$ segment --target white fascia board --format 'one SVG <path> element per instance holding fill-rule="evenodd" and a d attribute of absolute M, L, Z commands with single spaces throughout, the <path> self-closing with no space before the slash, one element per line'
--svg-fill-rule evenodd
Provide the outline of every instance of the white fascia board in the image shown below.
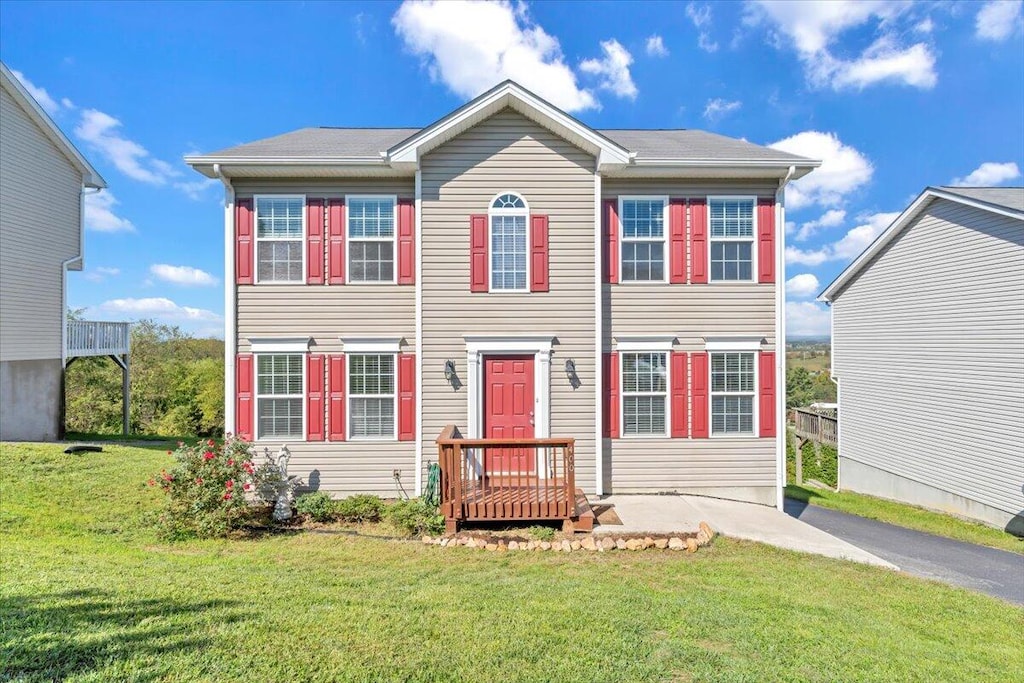
<path fill-rule="evenodd" d="M 345 337 L 340 339 L 343 345 L 343 350 L 345 354 L 354 353 L 399 353 L 401 344 L 403 337 L 395 337 L 360 338 Z"/>
<path fill-rule="evenodd" d="M 186 164 L 193 166 L 219 164 L 223 166 L 251 164 L 272 165 L 298 165 L 302 166 L 317 165 L 371 165 L 376 166 L 387 165 L 386 160 L 379 156 L 371 157 L 308 156 L 296 157 L 287 157 L 275 156 L 271 157 L 253 156 L 240 157 L 236 156 L 221 157 L 211 156 L 185 156 L 184 160 Z"/>
<path fill-rule="evenodd" d="M 249 338 L 252 353 L 308 353 L 311 337 L 293 337 L 285 338 Z"/>
<path fill-rule="evenodd" d="M 705 350 L 711 352 L 744 351 L 760 351 L 764 337 L 710 337 L 705 339 Z"/>
<path fill-rule="evenodd" d="M 655 335 L 653 336 L 615 336 L 615 343 L 616 350 L 622 352 L 658 352 L 671 351 L 676 339 L 676 335 Z"/>

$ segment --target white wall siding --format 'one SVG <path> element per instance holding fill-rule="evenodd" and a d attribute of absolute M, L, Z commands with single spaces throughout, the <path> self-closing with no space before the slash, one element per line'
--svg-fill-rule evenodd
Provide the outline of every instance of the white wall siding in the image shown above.
<path fill-rule="evenodd" d="M 841 456 L 1014 515 L 1024 511 L 1024 235 L 1024 222 L 938 198 L 841 292 L 833 305 L 834 327 L 833 352 L 834 373 L 840 380 L 840 410 Z M 842 487 L 863 490 L 863 482 L 841 478 Z"/>
<path fill-rule="evenodd" d="M 81 174 L 15 102 L 6 90 L 0 89 L 0 248 L 0 360 L 61 359 L 63 281 L 60 262 L 79 255 Z"/>

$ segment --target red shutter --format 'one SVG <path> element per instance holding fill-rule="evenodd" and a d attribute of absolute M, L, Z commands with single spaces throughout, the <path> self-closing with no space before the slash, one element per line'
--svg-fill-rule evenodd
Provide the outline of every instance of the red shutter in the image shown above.
<path fill-rule="evenodd" d="M 691 353 L 692 373 L 692 438 L 707 438 L 709 434 L 709 401 L 708 397 L 709 373 L 709 358 L 706 352 Z"/>
<path fill-rule="evenodd" d="M 704 197 L 690 200 L 691 223 L 690 274 L 690 283 L 708 283 L 708 260 L 707 205 Z"/>
<path fill-rule="evenodd" d="M 669 282 L 673 284 L 686 284 L 686 205 L 684 199 L 671 199 L 669 208 L 670 228 L 669 234 L 670 238 Z"/>
<path fill-rule="evenodd" d="M 252 441 L 254 437 L 254 395 L 253 391 L 254 381 L 254 358 L 252 354 L 238 354 L 236 358 L 235 371 L 236 386 L 235 435 L 243 440 Z"/>
<path fill-rule="evenodd" d="M 775 352 L 760 352 L 759 357 L 759 436 L 764 437 L 772 437 L 776 436 L 775 397 L 776 384 L 775 365 Z"/>
<path fill-rule="evenodd" d="M 470 292 L 487 292 L 489 287 L 488 240 L 488 220 L 486 215 L 471 215 L 470 220 Z"/>
<path fill-rule="evenodd" d="M 758 283 L 773 283 L 775 279 L 775 254 L 774 245 L 775 223 L 775 205 L 773 199 L 758 199 L 757 206 L 757 220 L 758 230 L 757 241 Z"/>
<path fill-rule="evenodd" d="M 548 215 L 531 215 L 530 219 L 531 227 L 531 279 L 530 292 L 549 292 L 549 270 Z"/>
<path fill-rule="evenodd" d="M 323 241 L 324 219 L 324 199 L 307 199 L 307 237 L 306 241 L 307 257 L 307 284 L 324 284 L 324 248 Z"/>
<path fill-rule="evenodd" d="M 603 255 L 605 283 L 619 283 L 619 248 L 618 244 L 619 230 L 619 224 L 617 212 L 618 206 L 617 198 L 603 201 Z"/>
<path fill-rule="evenodd" d="M 615 439 L 620 438 L 620 423 L 619 360 L 619 354 L 615 352 L 605 352 L 603 356 L 604 389 L 605 389 L 603 417 L 603 427 L 604 437 Z"/>
<path fill-rule="evenodd" d="M 411 441 L 415 439 L 415 396 L 416 388 L 415 365 L 415 354 L 398 354 L 398 361 L 398 441 Z"/>
<path fill-rule="evenodd" d="M 235 206 L 235 264 L 236 284 L 253 284 L 254 249 L 253 220 L 253 199 L 236 199 Z"/>
<path fill-rule="evenodd" d="M 397 205 L 397 283 L 401 285 L 410 285 L 415 283 L 415 207 L 412 199 L 399 199 Z"/>
<path fill-rule="evenodd" d="M 324 430 L 324 370 L 325 356 L 321 354 L 311 354 L 307 356 L 306 423 L 306 441 L 323 441 L 325 437 Z"/>
<path fill-rule="evenodd" d="M 345 284 L 345 205 L 343 199 L 328 199 L 328 284 Z"/>
<path fill-rule="evenodd" d="M 328 440 L 333 441 L 344 441 L 346 433 L 346 403 L 345 399 L 346 379 L 346 359 L 344 355 L 328 355 L 327 391 L 328 411 Z"/>
<path fill-rule="evenodd" d="M 687 352 L 672 352 L 671 357 L 671 434 L 672 438 L 684 438 L 688 436 L 687 413 Z"/>

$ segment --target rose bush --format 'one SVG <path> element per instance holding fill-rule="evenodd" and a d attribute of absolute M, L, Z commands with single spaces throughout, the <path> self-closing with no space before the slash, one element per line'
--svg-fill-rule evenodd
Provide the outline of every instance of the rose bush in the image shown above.
<path fill-rule="evenodd" d="M 200 440 L 194 446 L 179 442 L 177 450 L 167 452 L 174 460 L 174 464 L 147 482 L 150 487 L 159 488 L 166 496 L 165 507 L 157 520 L 162 535 L 169 539 L 221 537 L 243 526 L 251 511 L 246 495 L 254 489 L 256 470 L 251 459 L 250 443 L 230 437 L 219 444 L 212 440 Z"/>

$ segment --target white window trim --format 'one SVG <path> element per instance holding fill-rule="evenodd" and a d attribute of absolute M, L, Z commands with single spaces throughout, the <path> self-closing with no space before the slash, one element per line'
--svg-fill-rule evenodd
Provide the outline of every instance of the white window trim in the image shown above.
<path fill-rule="evenodd" d="M 275 354 L 296 354 L 300 353 L 305 354 L 309 352 L 310 337 L 291 337 L 287 338 L 249 338 L 250 348 L 252 353 Z"/>
<path fill-rule="evenodd" d="M 397 284 L 398 270 L 398 246 L 397 242 L 399 229 L 398 220 L 399 222 L 397 199 L 397 195 L 381 194 L 354 194 L 344 196 L 345 210 L 345 236 L 344 240 L 345 252 L 346 284 L 359 285 L 374 285 Z M 370 281 L 353 279 L 350 257 L 350 246 L 353 241 L 360 242 L 385 242 L 385 238 L 352 238 L 349 229 L 351 217 L 350 202 L 354 200 L 380 200 L 382 199 L 391 199 L 393 206 L 393 218 L 394 222 L 392 240 L 392 248 L 393 276 L 391 280 L 376 280 Z"/>
<path fill-rule="evenodd" d="M 255 244 L 254 253 L 255 284 L 300 285 L 306 285 L 308 270 L 306 245 L 308 232 L 307 200 L 305 194 L 255 194 L 253 198 L 253 235 Z M 300 199 L 302 203 L 301 217 L 302 221 L 302 234 L 300 238 L 287 239 L 277 238 L 260 238 L 258 226 L 259 215 L 258 210 L 259 199 Z M 262 280 L 259 275 L 259 243 L 264 242 L 289 242 L 292 241 L 301 241 L 302 267 L 301 277 L 297 280 Z"/>
<path fill-rule="evenodd" d="M 658 336 L 639 336 L 615 337 L 615 347 L 618 352 L 672 352 L 676 337 L 673 335 L 660 335 Z"/>
<path fill-rule="evenodd" d="M 707 402 L 708 432 L 709 438 L 718 439 L 760 439 L 759 410 L 759 388 L 760 346 L 756 349 L 747 348 L 741 349 L 721 349 L 714 351 L 709 350 L 709 354 L 707 366 L 708 370 L 707 385 Z M 713 427 L 713 397 L 717 395 L 746 395 L 751 392 L 713 392 L 711 379 L 712 373 L 712 365 L 710 353 L 753 353 L 752 425 L 752 433 L 715 433 Z"/>
<path fill-rule="evenodd" d="M 488 292 L 496 294 L 516 294 L 529 293 L 531 289 L 531 247 L 532 247 L 529 203 L 521 193 L 507 190 L 498 193 L 492 197 L 488 205 L 487 220 Z M 493 259 L 492 220 L 493 216 L 525 216 L 525 235 L 526 239 L 525 256 L 526 267 L 525 276 L 525 288 L 519 289 L 494 289 Z M 493 204 L 500 197 L 507 194 L 511 194 L 523 201 L 525 209 L 494 208 Z"/>
<path fill-rule="evenodd" d="M 306 441 L 308 433 L 307 419 L 308 375 L 308 363 L 305 356 L 308 356 L 308 348 L 298 351 L 258 351 L 254 350 L 254 384 L 253 388 L 254 404 L 254 423 L 253 427 L 254 437 L 253 442 L 257 443 Z M 304 356 L 301 370 L 302 384 L 301 402 L 302 418 L 301 434 L 296 437 L 291 436 L 287 437 L 276 436 L 260 437 L 259 404 L 261 398 L 295 398 L 295 394 L 279 394 L 261 395 L 259 391 L 259 357 L 263 355 L 300 355 Z"/>
<path fill-rule="evenodd" d="M 400 347 L 404 338 L 400 337 L 358 338 L 339 338 L 343 346 L 343 353 L 347 354 L 378 353 L 400 353 Z"/>
<path fill-rule="evenodd" d="M 540 336 L 465 336 L 467 359 L 467 420 L 468 438 L 480 438 L 483 431 L 483 357 L 489 355 L 514 354 L 534 354 L 534 438 L 548 438 L 550 434 L 550 383 L 551 351 L 554 335 Z"/>
<path fill-rule="evenodd" d="M 706 267 L 709 284 L 732 285 L 739 284 L 744 285 L 758 282 L 757 244 L 758 240 L 758 198 L 753 195 L 710 195 L 706 197 L 708 249 Z M 712 246 L 713 242 L 733 242 L 740 243 L 751 242 L 751 278 L 747 280 L 713 280 L 711 267 L 712 259 Z M 752 237 L 713 237 L 711 225 L 711 204 L 715 201 L 751 201 L 753 205 L 752 216 Z"/>
<path fill-rule="evenodd" d="M 671 231 L 669 199 L 668 195 L 623 195 L 618 197 L 618 249 L 619 283 L 627 285 L 647 285 L 669 282 L 670 261 L 669 246 L 669 235 Z M 625 201 L 635 201 L 633 200 L 648 201 L 659 200 L 663 202 L 663 234 L 661 240 L 663 247 L 663 280 L 625 280 L 622 256 L 622 248 L 627 239 L 624 234 L 623 205 Z M 629 242 L 646 242 L 653 243 L 659 241 L 652 238 L 629 238 Z"/>
<path fill-rule="evenodd" d="M 671 434 L 671 358 L 670 354 L 672 349 L 670 343 L 667 349 L 663 347 L 633 348 L 628 344 L 625 350 L 618 342 L 616 346 L 620 354 L 618 366 L 619 375 L 618 379 L 619 393 L 619 409 L 620 439 L 635 439 L 639 440 L 669 438 Z M 624 363 L 621 356 L 622 353 L 638 354 L 643 353 L 661 353 L 665 358 L 666 381 L 665 398 L 665 433 L 637 434 L 627 434 L 625 428 L 625 400 L 626 394 L 623 381 L 624 369 Z M 662 392 L 630 392 L 629 396 L 659 396 Z"/>
<path fill-rule="evenodd" d="M 353 352 L 346 344 L 345 356 L 346 376 L 345 399 L 347 439 L 351 441 L 366 442 L 390 442 L 398 440 L 398 427 L 399 417 L 397 413 L 398 407 L 397 403 L 399 362 L 398 351 L 368 349 L 364 348 Z M 390 355 L 394 356 L 393 365 L 393 391 L 390 395 L 392 400 L 393 412 L 393 432 L 390 438 L 382 435 L 362 436 L 354 436 L 353 423 L 352 400 L 356 398 L 379 398 L 388 396 L 388 394 L 354 394 L 349 390 L 352 374 L 351 365 L 353 357 L 359 355 Z"/>
<path fill-rule="evenodd" d="M 760 352 L 762 345 L 763 337 L 731 337 L 715 338 L 709 337 L 705 339 L 705 351 L 710 352 Z"/>

